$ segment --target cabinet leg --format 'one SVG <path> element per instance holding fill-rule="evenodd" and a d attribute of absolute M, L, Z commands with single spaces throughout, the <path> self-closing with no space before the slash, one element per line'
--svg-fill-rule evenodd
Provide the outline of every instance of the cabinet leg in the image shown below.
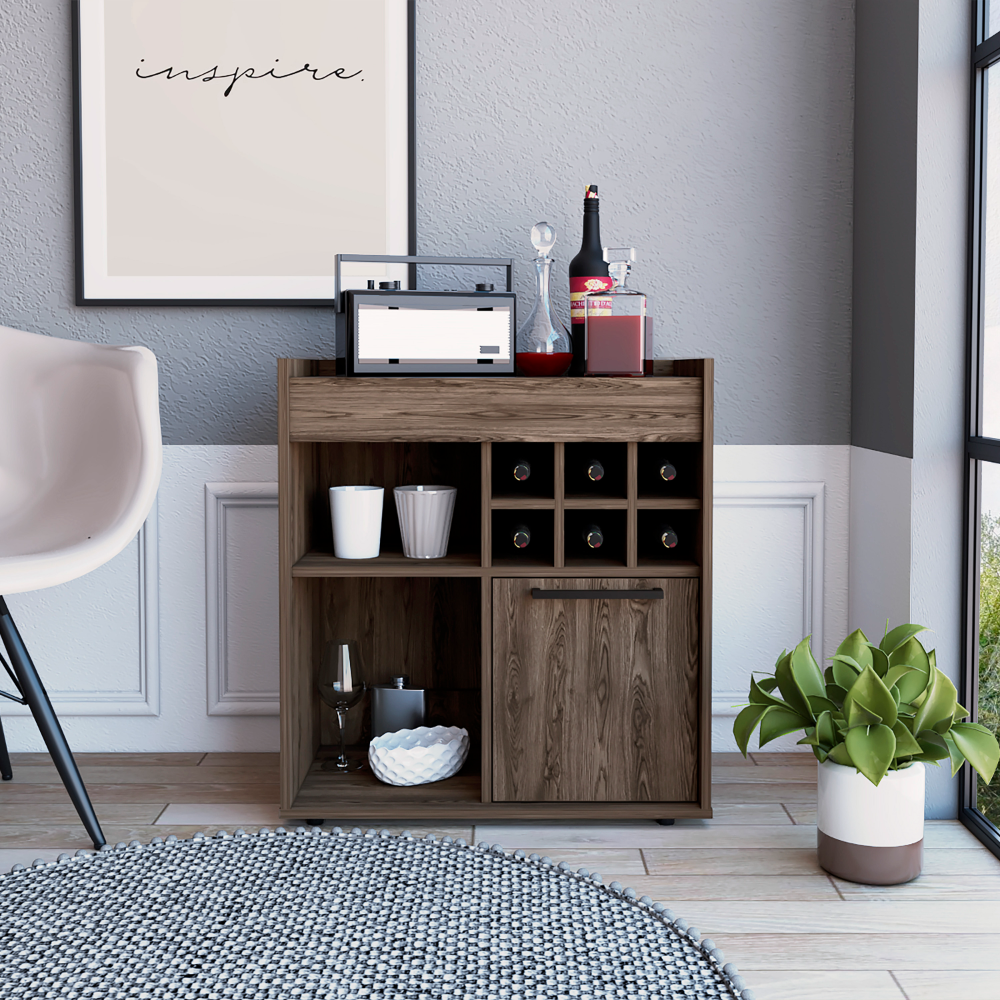
<path fill-rule="evenodd" d="M 307 819 L 306 824 L 310 826 L 322 826 L 325 820 L 321 819 Z"/>
<path fill-rule="evenodd" d="M 663 826 L 672 826 L 676 823 L 674 819 L 657 819 L 656 823 Z"/>

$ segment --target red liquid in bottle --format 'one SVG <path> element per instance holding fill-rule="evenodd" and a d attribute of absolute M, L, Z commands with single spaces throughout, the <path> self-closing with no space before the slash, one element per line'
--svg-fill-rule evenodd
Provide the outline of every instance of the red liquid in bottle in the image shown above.
<path fill-rule="evenodd" d="M 557 353 L 523 352 L 515 355 L 516 366 L 519 374 L 529 377 L 545 377 L 560 376 L 566 374 L 573 360 L 572 352 Z"/>
<path fill-rule="evenodd" d="M 643 316 L 590 316 L 587 321 L 587 353 L 586 370 L 588 374 L 598 374 L 642 376 L 644 372 L 644 353 Z"/>

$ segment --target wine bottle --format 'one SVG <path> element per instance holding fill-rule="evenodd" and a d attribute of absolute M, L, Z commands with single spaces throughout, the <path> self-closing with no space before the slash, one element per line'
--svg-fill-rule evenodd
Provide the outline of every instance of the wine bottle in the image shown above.
<path fill-rule="evenodd" d="M 660 545 L 665 549 L 671 550 L 677 547 L 679 540 L 677 533 L 670 525 L 664 523 L 659 526 L 657 530 Z"/>
<path fill-rule="evenodd" d="M 591 524 L 584 528 L 582 535 L 584 542 L 589 548 L 594 550 L 598 549 L 603 545 L 604 539 L 603 533 L 600 527 L 595 524 Z"/>
<path fill-rule="evenodd" d="M 531 474 L 531 468 L 530 463 L 524 460 L 518 460 L 513 467 L 513 475 L 515 480 L 519 482 L 524 482 L 528 480 Z"/>
<path fill-rule="evenodd" d="M 521 550 L 527 548 L 530 543 L 531 537 L 531 531 L 525 524 L 516 524 L 512 529 L 510 533 L 511 541 L 516 549 Z"/>
<path fill-rule="evenodd" d="M 597 459 L 593 459 L 588 464 L 586 472 L 588 480 L 595 482 L 600 482 L 603 478 L 605 474 L 605 470 L 603 464 Z"/>
<path fill-rule="evenodd" d="M 677 471 L 674 465 L 668 460 L 664 459 L 659 468 L 659 475 L 661 479 L 666 482 L 672 482 L 676 477 Z"/>
<path fill-rule="evenodd" d="M 604 258 L 600 232 L 598 186 L 589 184 L 585 193 L 583 216 L 583 233 L 581 251 L 570 261 L 569 268 L 573 360 L 570 375 L 584 375 L 586 355 L 585 334 L 585 295 L 590 292 L 607 290 L 612 287 L 608 265 Z"/>

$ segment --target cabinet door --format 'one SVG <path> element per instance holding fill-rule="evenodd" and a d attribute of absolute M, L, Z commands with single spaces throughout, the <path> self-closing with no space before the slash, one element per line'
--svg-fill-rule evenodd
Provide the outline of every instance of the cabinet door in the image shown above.
<path fill-rule="evenodd" d="M 693 801 L 697 800 L 699 673 L 698 646 L 699 581 L 695 579 L 560 579 L 494 579 L 493 624 L 493 708 L 494 742 L 493 793 L 494 801 Z M 662 589 L 663 599 L 616 599 L 596 597 L 532 598 L 533 588 L 545 591 L 634 590 Z"/>

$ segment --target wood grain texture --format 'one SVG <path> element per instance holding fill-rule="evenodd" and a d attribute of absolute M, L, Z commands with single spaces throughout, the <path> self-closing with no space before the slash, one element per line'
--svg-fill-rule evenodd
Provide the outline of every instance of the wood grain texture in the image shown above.
<path fill-rule="evenodd" d="M 214 783 L 189 783 L 183 778 L 175 783 L 139 784 L 122 784 L 117 782 L 104 784 L 87 783 L 87 790 L 98 814 L 102 803 L 217 802 L 260 803 L 272 804 L 280 799 L 278 783 L 259 781 L 244 783 L 226 781 Z M 2 790 L 2 800 L 4 807 L 31 809 L 34 803 L 65 803 L 67 799 L 66 789 L 60 784 L 24 784 L 12 786 L 6 783 Z"/>
<path fill-rule="evenodd" d="M 1000 977 L 996 970 L 986 971 L 971 971 L 950 969 L 945 971 L 897 971 L 894 977 L 905 992 L 907 1000 L 976 1000 L 1000 1000 Z"/>
<path fill-rule="evenodd" d="M 714 484 L 714 359 L 679 362 L 678 373 L 697 372 L 703 379 L 702 415 L 703 427 L 703 444 L 699 455 L 701 478 L 701 497 L 705 499 L 701 511 L 696 560 L 702 568 L 702 574 L 698 625 L 700 673 L 699 678 L 699 707 L 698 711 L 700 735 L 699 759 L 699 796 L 704 804 L 710 808 L 713 784 L 711 746 L 712 706 L 712 625 L 713 587 L 712 589 Z"/>
<path fill-rule="evenodd" d="M 711 875 L 669 876 L 630 876 L 621 884 L 632 886 L 639 895 L 648 895 L 655 900 L 667 900 L 678 914 L 686 913 L 681 904 L 689 900 L 819 901 L 839 902 L 838 893 L 825 874 L 807 875 L 760 876 L 747 874 L 734 879 Z M 712 929 L 712 937 L 724 951 L 728 960 L 732 960 L 729 950 Z M 604 878 L 614 878 L 614 873 L 600 872 Z M 737 961 L 741 969 L 744 963 Z"/>
<path fill-rule="evenodd" d="M 481 474 L 480 491 L 480 562 L 483 567 L 491 566 L 492 540 L 492 525 L 491 506 L 492 484 L 492 446 L 490 442 L 482 442 L 480 446 L 480 470 Z"/>
<path fill-rule="evenodd" d="M 657 362 L 653 379 L 491 380 L 463 379 L 337 379 L 329 363 L 286 360 L 279 365 L 279 477 L 282 481 L 282 662 L 299 674 L 282 681 L 282 809 L 291 809 L 320 748 L 333 738 L 329 715 L 321 706 L 314 685 L 315 664 L 334 622 L 358 623 L 375 651 L 375 633 L 399 627 L 409 635 L 443 629 L 439 618 L 430 628 L 410 623 L 421 601 L 382 601 L 374 627 L 356 594 L 389 593 L 399 580 L 422 581 L 421 587 L 479 588 L 468 616 L 478 630 L 462 654 L 476 678 L 457 689 L 480 700 L 476 710 L 459 699 L 452 710 L 487 727 L 477 744 L 484 769 L 477 803 L 449 802 L 448 810 L 478 809 L 462 816 L 478 817 L 493 795 L 493 708 L 493 579 L 601 577 L 610 586 L 634 586 L 638 575 L 673 581 L 679 592 L 706 593 L 699 579 L 711 573 L 701 538 L 696 559 L 651 567 L 636 566 L 638 442 L 679 442 L 685 456 L 701 453 L 707 414 L 711 416 L 711 363 L 699 361 Z M 553 487 L 535 485 L 541 498 L 524 496 L 521 506 L 552 509 L 552 554 L 542 561 L 508 560 L 515 565 L 491 565 L 493 510 L 516 510 L 512 491 L 492 503 L 494 441 L 504 457 L 515 449 L 550 446 Z M 627 752 L 642 762 L 627 813 L 613 814 L 596 801 L 570 809 L 566 800 L 494 804 L 499 817 L 620 816 L 669 818 L 702 817 L 710 813 L 709 765 L 689 755 L 686 775 L 671 773 L 645 744 Z M 395 484 L 441 481 L 460 488 L 448 557 L 431 562 L 404 560 L 390 491 Z M 374 560 L 344 562 L 333 557 L 327 490 L 333 484 L 374 484 L 386 487 L 381 556 Z M 622 511 L 625 545 L 617 559 L 574 563 L 565 559 L 565 510 L 583 505 Z M 565 497 L 566 443 L 599 442 L 614 444 L 622 456 L 620 497 L 587 497 L 577 503 Z M 688 727 L 699 732 L 701 753 L 708 753 L 704 692 L 710 689 L 710 676 L 690 686 Z M 658 728 L 660 707 L 644 687 L 625 724 Z M 665 497 L 662 503 L 696 511 L 704 501 L 700 497 Z M 685 740 L 686 731 L 667 736 L 644 734 L 641 739 Z M 692 622 L 705 617 L 704 601 L 696 599 Z M 691 640 L 695 662 L 709 639 Z M 670 788 L 650 799 L 649 782 Z M 698 467 L 710 484 L 711 459 Z M 654 800 L 670 804 L 670 810 L 656 810 Z"/>
<path fill-rule="evenodd" d="M 693 904 L 685 907 L 684 918 L 702 928 L 712 927 L 712 933 L 746 934 L 751 933 L 792 934 L 837 934 L 884 933 L 889 929 L 898 934 L 925 933 L 929 929 L 947 927 L 955 933 L 1000 933 L 1000 908 L 986 901 L 917 901 L 913 902 L 885 901 L 870 905 L 859 905 L 842 901 L 782 902 L 752 900 L 735 902 L 724 908 Z"/>
<path fill-rule="evenodd" d="M 626 477 L 627 487 L 626 550 L 626 564 L 628 568 L 635 569 L 638 564 L 638 526 L 637 522 L 638 498 L 638 444 L 634 441 L 629 441 L 627 447 Z"/>
<path fill-rule="evenodd" d="M 566 498 L 565 480 L 566 468 L 566 450 L 564 442 L 556 442 L 554 448 L 554 568 L 561 569 L 566 566 L 566 539 L 565 520 Z"/>
<path fill-rule="evenodd" d="M 754 968 L 748 975 L 755 996 L 762 1000 L 916 1000 L 912 996 L 904 995 L 889 971 L 784 971 Z M 962 994 L 963 1000 L 980 1000 L 970 997 Z M 741 974 L 747 967 L 741 967 Z"/>
<path fill-rule="evenodd" d="M 68 798 L 63 802 L 46 802 L 36 801 L 12 803 L 0 802 L 0 847 L 8 845 L 7 837 L 16 826 L 46 824 L 80 828 L 78 813 Z M 105 803 L 95 810 L 102 826 L 117 822 L 145 825 L 153 824 L 169 803 L 164 800 L 153 802 L 137 802 Z"/>
<path fill-rule="evenodd" d="M 492 737 L 493 725 L 492 698 L 492 588 L 488 581 L 484 580 L 480 588 L 480 681 L 481 685 L 480 696 L 481 727 L 480 752 L 481 763 L 480 774 L 486 777 L 481 780 L 480 795 L 481 803 L 488 804 L 493 800 L 492 781 L 493 741 Z"/>
<path fill-rule="evenodd" d="M 753 968 L 824 971 L 885 969 L 889 961 L 893 971 L 912 969 L 933 970 L 964 969 L 969 970 L 1000 971 L 1000 934 L 949 934 L 942 931 L 937 933 L 909 934 L 834 934 L 823 937 L 809 934 L 755 935 L 712 934 L 713 938 L 729 960 L 735 963 L 752 985 L 750 972 Z M 961 994 L 955 993 L 948 1000 L 961 1000 Z"/>
<path fill-rule="evenodd" d="M 109 752 L 81 752 L 73 754 L 77 764 L 114 766 L 115 768 L 134 766 L 146 767 L 152 764 L 170 766 L 196 766 L 205 761 L 206 756 L 213 756 L 202 752 L 119 753 Z M 52 765 L 52 760 L 50 754 L 43 752 L 21 752 L 9 754 L 14 769 L 24 765 Z M 268 754 L 269 761 L 276 765 L 278 760 L 278 754 Z"/>
<path fill-rule="evenodd" d="M 217 784 L 225 782 L 244 783 L 259 781 L 270 784 L 278 783 L 279 771 L 276 762 L 260 767 L 194 767 L 182 768 L 151 764 L 146 766 L 116 767 L 112 765 L 80 765 L 80 773 L 86 784 L 147 785 L 160 783 L 169 784 L 181 781 L 191 785 L 200 784 Z M 22 784 L 35 786 L 49 784 L 58 787 L 62 786 L 62 780 L 54 766 L 32 765 L 15 770 L 13 781 L 5 784 L 5 790 Z"/>
<path fill-rule="evenodd" d="M 697 637 L 698 583 L 666 579 L 629 581 L 628 587 L 664 589 L 664 601 L 531 600 L 530 588 L 553 590 L 565 586 L 560 579 L 494 580 L 494 799 L 502 802 L 697 801 Z M 573 589 L 620 589 L 624 583 L 605 579 L 577 579 Z"/>
<path fill-rule="evenodd" d="M 299 669 L 299 664 L 311 662 L 313 657 L 313 617 L 310 604 L 315 598 L 302 581 L 293 580 L 292 567 L 309 549 L 310 511 L 317 491 L 317 455 L 311 446 L 290 441 L 289 406 L 289 383 L 291 378 L 312 375 L 313 367 L 309 361 L 278 359 L 279 577 L 279 676 L 281 765 L 280 788 L 281 803 L 289 806 L 309 769 L 318 741 L 318 714 L 311 686 L 311 672 Z"/>
<path fill-rule="evenodd" d="M 408 559 L 400 553 L 384 552 L 374 559 L 356 560 L 338 559 L 330 553 L 310 552 L 297 561 L 291 570 L 294 578 L 357 577 L 380 576 L 394 577 L 407 576 L 482 576 L 479 554 L 463 553 L 456 554 L 450 553 L 440 559 L 428 560 Z"/>
<path fill-rule="evenodd" d="M 703 424 L 703 381 L 701 377 L 630 379 L 598 378 L 556 379 L 501 378 L 469 379 L 292 378 L 288 390 L 289 437 L 293 441 L 473 441 L 701 441 Z"/>

